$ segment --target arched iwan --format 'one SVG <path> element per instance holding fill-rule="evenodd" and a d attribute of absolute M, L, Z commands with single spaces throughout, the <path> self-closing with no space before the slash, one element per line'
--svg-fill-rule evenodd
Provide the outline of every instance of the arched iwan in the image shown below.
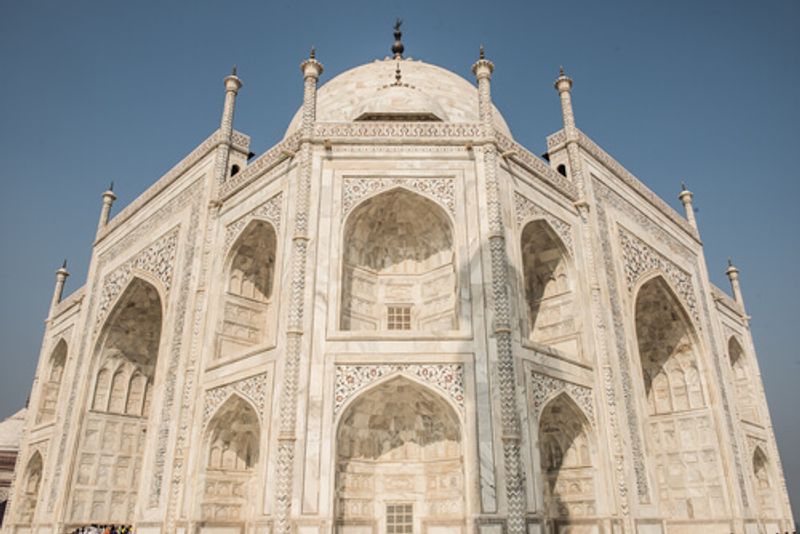
<path fill-rule="evenodd" d="M 521 235 L 521 250 L 524 285 L 524 294 L 528 321 L 527 334 L 530 339 L 579 357 L 581 353 L 579 338 L 579 314 L 575 308 L 575 281 L 572 273 L 571 262 L 563 243 L 547 221 L 539 219 L 526 223 Z"/>
<path fill-rule="evenodd" d="M 665 280 L 659 275 L 644 283 L 638 291 L 635 306 L 635 323 L 644 390 L 648 412 L 646 427 L 648 458 L 659 492 L 663 515 L 670 519 L 722 517 L 727 512 L 718 445 L 710 412 L 707 406 L 699 365 L 700 348 L 693 328 L 683 308 Z"/>
<path fill-rule="evenodd" d="M 375 524 L 380 532 L 423 532 L 423 525 L 433 524 L 450 531 L 462 531 L 465 526 L 465 484 L 462 431 L 458 416 L 449 403 L 430 389 L 402 377 L 396 377 L 368 390 L 350 404 L 342 415 L 337 429 L 336 454 L 335 508 L 337 531 L 344 534 L 362 532 L 364 524 Z"/>
<path fill-rule="evenodd" d="M 342 330 L 383 330 L 444 331 L 457 329 L 456 269 L 453 230 L 449 216 L 437 203 L 403 188 L 395 188 L 365 200 L 350 213 L 345 224 L 343 242 L 343 264 L 340 326 Z"/>
<path fill-rule="evenodd" d="M 205 433 L 204 445 L 203 474 L 200 486 L 201 520 L 243 526 L 247 520 L 248 504 L 256 501 L 254 477 L 255 468 L 259 458 L 260 446 L 260 422 L 256 411 L 251 404 L 238 395 L 233 394 L 220 406 L 210 421 Z"/>
<path fill-rule="evenodd" d="M 548 402 L 542 411 L 539 420 L 539 446 L 541 470 L 543 478 L 546 520 L 557 530 L 596 515 L 596 485 L 594 476 L 595 470 L 592 456 L 590 434 L 592 430 L 587 417 L 567 394 L 561 393 Z"/>
<path fill-rule="evenodd" d="M 17 521 L 19 524 L 28 525 L 32 524 L 35 514 L 37 506 L 43 471 L 43 462 L 41 454 L 37 451 L 34 451 L 25 469 L 21 485 L 17 491 L 17 497 L 20 501 L 17 510 Z"/>
<path fill-rule="evenodd" d="M 107 319 L 98 339 L 94 355 L 94 375 L 86 415 L 78 442 L 77 464 L 69 500 L 68 521 L 85 524 L 96 523 L 132 524 L 139 487 L 143 448 L 145 444 L 162 329 L 162 302 L 155 286 L 135 276 L 130 282 Z"/>
<path fill-rule="evenodd" d="M 43 371 L 44 379 L 40 395 L 39 409 L 36 418 L 36 423 L 46 423 L 55 420 L 56 406 L 65 367 L 68 349 L 66 342 L 62 338 L 56 345 L 51 354 Z"/>
<path fill-rule="evenodd" d="M 276 262 L 277 238 L 276 231 L 270 223 L 260 220 L 253 220 L 247 226 L 233 245 L 226 268 L 223 301 L 223 316 L 219 323 L 215 354 L 215 358 L 226 358 L 256 346 L 266 341 L 269 327 L 274 321 L 273 291 Z"/>
<path fill-rule="evenodd" d="M 728 354 L 733 378 L 737 411 L 740 419 L 746 421 L 758 424 L 759 420 L 757 406 L 753 389 L 753 378 L 744 351 L 736 338 L 731 336 L 728 343 Z"/>

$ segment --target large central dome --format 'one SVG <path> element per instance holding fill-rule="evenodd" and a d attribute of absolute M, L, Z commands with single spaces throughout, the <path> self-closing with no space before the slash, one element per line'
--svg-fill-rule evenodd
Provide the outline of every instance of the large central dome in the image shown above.
<path fill-rule="evenodd" d="M 462 123 L 479 121 L 477 89 L 468 81 L 456 74 L 440 67 L 419 61 L 407 59 L 397 60 L 388 58 L 353 68 L 337 76 L 320 87 L 317 93 L 316 121 L 321 122 L 347 122 L 369 120 L 414 120 Z M 496 107 L 493 114 L 495 127 L 500 132 L 510 136 L 510 130 Z M 286 132 L 287 136 L 300 128 L 301 113 L 298 109 Z M 399 84 L 396 78 L 398 64 L 401 77 Z"/>

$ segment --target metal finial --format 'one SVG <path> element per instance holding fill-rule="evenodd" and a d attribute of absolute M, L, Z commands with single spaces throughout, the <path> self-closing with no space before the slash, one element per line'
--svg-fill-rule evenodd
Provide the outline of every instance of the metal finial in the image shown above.
<path fill-rule="evenodd" d="M 397 18 L 394 27 L 394 38 L 395 40 L 391 49 L 395 59 L 402 59 L 402 55 L 404 51 L 404 46 L 401 39 L 402 37 L 402 33 L 401 29 L 402 21 L 400 18 Z"/>
<path fill-rule="evenodd" d="M 62 265 L 62 269 L 66 269 L 67 267 L 67 260 L 66 257 L 63 261 Z"/>
<path fill-rule="evenodd" d="M 728 266 L 730 267 L 734 266 L 733 265 L 731 257 L 728 257 L 727 260 Z"/>
<path fill-rule="evenodd" d="M 233 76 L 237 76 L 237 66 L 235 63 L 232 68 L 232 71 L 231 75 Z"/>
<path fill-rule="evenodd" d="M 686 191 L 687 189 L 686 185 L 684 181 L 681 181 L 681 189 L 682 191 Z"/>
<path fill-rule="evenodd" d="M 114 183 L 115 182 L 111 181 L 109 187 L 109 189 L 108 190 L 113 192 L 114 187 Z"/>
<path fill-rule="evenodd" d="M 559 72 L 560 77 L 564 77 L 565 75 L 565 73 L 563 65 L 561 66 L 560 67 L 560 74 Z"/>
<path fill-rule="evenodd" d="M 310 50 L 310 54 L 309 55 L 310 59 L 315 59 L 315 48 L 313 45 Z"/>
<path fill-rule="evenodd" d="M 481 44 L 479 50 L 479 58 L 480 60 L 484 60 L 485 58 L 485 53 L 484 46 L 485 45 Z"/>
<path fill-rule="evenodd" d="M 401 86 L 401 79 L 402 73 L 401 75 L 400 64 L 398 60 L 396 67 L 395 74 L 395 85 L 399 86 L 400 84 Z"/>

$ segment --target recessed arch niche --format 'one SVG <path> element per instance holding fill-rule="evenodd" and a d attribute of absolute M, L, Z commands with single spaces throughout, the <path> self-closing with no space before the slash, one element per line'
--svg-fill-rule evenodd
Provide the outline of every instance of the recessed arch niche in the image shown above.
<path fill-rule="evenodd" d="M 200 498 L 202 519 L 216 522 L 237 523 L 243 522 L 248 514 L 247 505 L 254 501 L 254 475 L 259 456 L 260 426 L 258 414 L 251 404 L 238 395 L 232 394 L 220 407 L 211 419 L 205 432 L 205 455 Z"/>
<path fill-rule="evenodd" d="M 759 423 L 758 411 L 756 407 L 755 397 L 753 389 L 752 378 L 744 351 L 736 337 L 731 336 L 728 343 L 728 354 L 733 378 L 737 411 L 741 420 L 755 423 Z"/>
<path fill-rule="evenodd" d="M 42 478 L 43 470 L 43 462 L 41 454 L 35 450 L 26 467 L 23 480 L 18 492 L 18 497 L 20 501 L 17 514 L 17 522 L 23 524 L 32 524 L 35 515 Z"/>
<path fill-rule="evenodd" d="M 335 506 L 337 532 L 344 534 L 362 532 L 365 525 L 376 525 L 379 532 L 402 531 L 391 527 L 398 519 L 415 532 L 423 532 L 422 525 L 433 523 L 445 529 L 463 529 L 465 525 L 465 483 L 461 425 L 455 410 L 439 394 L 402 376 L 390 379 L 364 392 L 349 405 L 340 418 L 337 430 L 336 449 Z"/>
<path fill-rule="evenodd" d="M 726 513 L 726 502 L 717 441 L 699 369 L 700 349 L 694 329 L 682 305 L 663 277 L 657 276 L 642 284 L 638 291 L 635 304 L 635 324 L 647 413 L 646 423 L 647 451 L 664 515 L 672 519 L 721 517 Z"/>
<path fill-rule="evenodd" d="M 152 284 L 135 276 L 123 292 L 100 331 L 94 355 L 95 370 L 85 418 L 78 443 L 77 466 L 74 476 L 67 515 L 69 521 L 87 524 L 98 523 L 132 524 L 138 494 L 143 451 L 151 412 L 152 397 L 162 330 L 162 304 L 159 292 Z"/>
<path fill-rule="evenodd" d="M 340 329 L 347 331 L 405 330 L 420 331 L 444 331 L 457 329 L 456 290 L 457 285 L 453 228 L 448 214 L 436 203 L 420 195 L 403 188 L 395 188 L 372 197 L 359 204 L 348 216 L 343 235 L 343 261 Z"/>
<path fill-rule="evenodd" d="M 572 524 L 577 519 L 582 519 L 596 515 L 594 469 L 593 465 L 590 440 L 591 426 L 587 418 L 572 400 L 562 392 L 546 404 L 539 417 L 539 436 L 540 462 L 544 485 L 545 514 L 548 521 L 555 526 L 557 531 Z"/>
<path fill-rule="evenodd" d="M 575 282 L 572 273 L 570 258 L 563 243 L 547 221 L 539 219 L 527 223 L 523 228 L 521 236 L 521 248 L 525 302 L 527 314 L 527 335 L 531 340 L 560 350 L 568 354 L 580 356 L 580 348 L 578 332 L 579 324 L 577 311 L 575 307 Z"/>
<path fill-rule="evenodd" d="M 761 447 L 757 446 L 754 451 L 752 461 L 753 475 L 754 483 L 760 511 L 762 516 L 773 517 L 776 515 L 775 502 L 772 479 L 769 463 L 766 455 Z"/>
<path fill-rule="evenodd" d="M 50 422 L 55 419 L 57 402 L 65 366 L 68 349 L 67 345 L 64 339 L 60 339 L 53 350 L 47 362 L 47 366 L 44 371 L 44 380 L 40 396 L 40 401 L 39 408 L 36 419 L 37 424 Z"/>
<path fill-rule="evenodd" d="M 218 332 L 215 358 L 225 358 L 242 352 L 264 343 L 267 339 L 269 328 L 273 321 L 274 311 L 273 300 L 277 242 L 277 234 L 271 223 L 256 219 L 248 224 L 233 244 L 225 269 L 225 287 L 223 297 L 223 313 Z"/>

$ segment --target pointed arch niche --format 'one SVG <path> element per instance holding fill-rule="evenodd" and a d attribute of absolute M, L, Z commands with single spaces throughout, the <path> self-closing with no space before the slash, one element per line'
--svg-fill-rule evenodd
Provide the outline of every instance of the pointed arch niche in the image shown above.
<path fill-rule="evenodd" d="M 23 524 L 30 525 L 33 521 L 35 513 L 42 479 L 43 465 L 42 455 L 37 451 L 35 451 L 29 461 L 25 470 L 22 484 L 17 494 L 20 500 L 18 508 L 17 517 L 18 523 Z"/>
<path fill-rule="evenodd" d="M 567 394 L 561 393 L 551 400 L 542 411 L 539 420 L 539 436 L 540 462 L 544 485 L 545 511 L 546 518 L 554 525 L 557 532 L 563 527 L 570 526 L 575 518 L 584 518 L 596 515 L 594 469 L 592 460 L 590 438 L 591 426 L 587 418 Z"/>
<path fill-rule="evenodd" d="M 547 221 L 539 219 L 529 222 L 524 226 L 521 236 L 521 248 L 526 308 L 527 312 L 527 335 L 530 340 L 558 349 L 566 353 L 580 357 L 578 314 L 575 308 L 575 290 L 570 258 L 563 243 Z"/>
<path fill-rule="evenodd" d="M 428 388 L 401 376 L 393 378 L 364 392 L 350 404 L 342 415 L 337 430 L 335 496 L 336 533 L 347 534 L 369 531 L 386 532 L 425 532 L 423 525 L 434 524 L 445 531 L 463 531 L 465 524 L 465 481 L 461 425 L 457 414 L 447 401 Z"/>
<path fill-rule="evenodd" d="M 342 287 L 340 329 L 347 331 L 393 331 L 397 330 L 428 331 L 445 331 L 457 329 L 457 285 L 453 231 L 449 216 L 438 204 L 420 195 L 401 188 L 395 188 L 365 200 L 350 213 L 344 229 Z"/>
<path fill-rule="evenodd" d="M 267 341 L 269 327 L 274 321 L 273 292 L 276 260 L 277 234 L 271 223 L 256 219 L 248 224 L 233 245 L 226 268 L 223 302 L 223 316 L 219 326 L 215 355 L 217 359 L 224 358 L 243 352 Z"/>
<path fill-rule="evenodd" d="M 761 515 L 769 518 L 776 517 L 775 497 L 774 493 L 770 466 L 766 455 L 761 447 L 757 446 L 754 451 L 752 461 L 754 485 Z"/>
<path fill-rule="evenodd" d="M 759 424 L 758 412 L 753 389 L 753 377 L 749 370 L 750 366 L 749 367 L 744 351 L 735 336 L 731 336 L 728 343 L 728 352 L 733 378 L 737 409 L 740 419 L 749 422 Z"/>
<path fill-rule="evenodd" d="M 98 339 L 95 355 L 98 364 L 82 432 L 79 438 L 77 467 L 72 488 L 68 516 L 70 521 L 85 523 L 116 523 L 131 524 L 138 493 L 142 456 L 151 409 L 151 401 L 162 328 L 162 305 L 159 293 L 153 285 L 135 276 L 122 294 L 107 320 Z"/>
<path fill-rule="evenodd" d="M 65 366 L 68 349 L 65 341 L 62 338 L 56 345 L 51 354 L 45 369 L 45 379 L 40 396 L 39 408 L 36 419 L 36 424 L 50 422 L 55 419 L 57 402 Z"/>
<path fill-rule="evenodd" d="M 257 413 L 251 404 L 238 395 L 232 394 L 219 408 L 208 424 L 205 434 L 205 455 L 200 498 L 202 519 L 217 522 L 239 523 L 248 516 L 247 504 L 256 501 L 252 494 L 255 490 L 253 482 L 256 465 L 259 457 L 260 425 Z"/>
<path fill-rule="evenodd" d="M 647 421 L 648 457 L 656 480 L 663 512 L 669 518 L 701 518 L 718 517 L 726 514 L 726 508 L 717 442 L 698 367 L 699 349 L 694 329 L 680 303 L 665 280 L 658 276 L 644 283 L 638 291 L 635 306 L 636 333 L 648 414 Z"/>

